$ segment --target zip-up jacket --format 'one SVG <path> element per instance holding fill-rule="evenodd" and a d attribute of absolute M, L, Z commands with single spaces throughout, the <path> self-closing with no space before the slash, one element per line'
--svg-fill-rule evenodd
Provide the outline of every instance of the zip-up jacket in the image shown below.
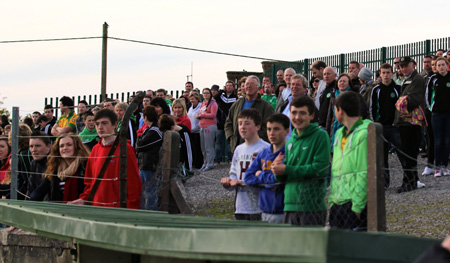
<path fill-rule="evenodd" d="M 396 109 L 395 104 L 399 98 L 400 90 L 400 86 L 393 81 L 387 86 L 382 83 L 380 83 L 373 88 L 370 98 L 369 105 L 369 111 L 370 119 L 383 125 L 393 125 Z"/>
<path fill-rule="evenodd" d="M 426 91 L 426 99 L 427 105 L 431 112 L 436 113 L 446 113 L 450 112 L 450 73 L 448 73 L 444 76 L 438 73 L 437 73 L 431 77 L 428 83 Z"/>
<path fill-rule="evenodd" d="M 345 125 L 337 131 L 334 143 L 334 151 L 331 176 L 329 200 L 330 207 L 334 205 L 341 205 L 352 201 L 352 212 L 361 213 L 367 202 L 367 129 L 371 121 L 359 119 L 347 133 L 346 129 Z M 342 150 L 343 140 L 345 144 Z M 344 139 L 344 131 L 346 132 L 346 135 Z"/>

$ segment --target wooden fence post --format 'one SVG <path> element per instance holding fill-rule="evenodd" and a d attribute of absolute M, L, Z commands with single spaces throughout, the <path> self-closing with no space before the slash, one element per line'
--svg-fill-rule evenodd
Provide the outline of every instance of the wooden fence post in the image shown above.
<path fill-rule="evenodd" d="M 383 141 L 381 136 L 383 131 L 382 125 L 378 123 L 371 123 L 368 127 L 367 145 L 368 156 L 367 154 L 368 160 L 367 174 L 368 178 L 367 187 L 367 201 L 368 223 L 368 231 L 386 231 L 386 214 L 385 203 L 384 174 Z"/>
<path fill-rule="evenodd" d="M 180 178 L 177 178 L 178 174 L 179 159 L 180 153 L 180 136 L 178 132 L 170 131 L 166 131 L 163 136 L 163 149 L 161 162 L 162 174 L 162 185 L 160 193 L 161 202 L 160 209 L 162 211 L 167 211 L 171 214 L 181 213 L 186 214 L 191 214 L 192 212 L 185 200 L 185 195 L 184 186 L 182 183 Z"/>

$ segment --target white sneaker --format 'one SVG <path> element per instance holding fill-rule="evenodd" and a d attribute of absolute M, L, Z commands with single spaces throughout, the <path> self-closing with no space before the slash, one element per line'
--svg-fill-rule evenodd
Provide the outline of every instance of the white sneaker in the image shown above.
<path fill-rule="evenodd" d="M 434 177 L 441 177 L 442 175 L 441 170 L 439 169 L 435 169 Z"/>
<path fill-rule="evenodd" d="M 432 175 L 434 171 L 433 170 L 433 169 L 427 166 L 425 166 L 425 168 L 422 174 L 422 176 Z"/>
<path fill-rule="evenodd" d="M 417 189 L 424 188 L 425 186 L 425 184 L 419 181 L 417 181 Z"/>
<path fill-rule="evenodd" d="M 445 176 L 449 176 L 450 175 L 450 171 L 447 167 L 443 167 L 445 168 L 442 168 L 443 175 Z"/>

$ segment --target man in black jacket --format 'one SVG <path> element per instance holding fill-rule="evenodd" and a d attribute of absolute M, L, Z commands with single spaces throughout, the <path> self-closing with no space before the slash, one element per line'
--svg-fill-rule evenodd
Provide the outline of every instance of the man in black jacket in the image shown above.
<path fill-rule="evenodd" d="M 29 149 L 31 153 L 32 159 L 31 166 L 28 178 L 27 196 L 31 196 L 31 193 L 38 187 L 42 180 L 42 174 L 46 171 L 47 167 L 47 155 L 49 154 L 51 147 L 50 137 L 49 137 L 44 132 L 36 131 L 32 133 L 29 143 Z"/>
<path fill-rule="evenodd" d="M 218 105 L 217 118 L 217 128 L 218 128 L 216 136 L 215 145 L 215 163 L 220 163 L 222 158 L 223 148 L 225 145 L 226 149 L 227 159 L 230 163 L 232 159 L 230 144 L 225 138 L 225 133 L 224 128 L 225 122 L 232 104 L 237 101 L 237 97 L 234 91 L 235 90 L 233 81 L 230 80 L 226 82 L 224 90 L 221 90 L 214 98 Z"/>

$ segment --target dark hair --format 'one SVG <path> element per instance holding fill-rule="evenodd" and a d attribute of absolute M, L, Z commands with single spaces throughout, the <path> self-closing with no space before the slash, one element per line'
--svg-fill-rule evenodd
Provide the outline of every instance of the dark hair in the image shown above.
<path fill-rule="evenodd" d="M 313 100 L 313 99 L 308 96 L 302 96 L 293 99 L 290 105 L 290 108 L 294 107 L 299 108 L 305 106 L 309 109 L 308 110 L 309 115 L 312 115 L 315 111 L 315 104 Z"/>
<path fill-rule="evenodd" d="M 423 57 L 426 58 L 432 59 L 432 55 L 430 54 L 426 55 Z"/>
<path fill-rule="evenodd" d="M 31 128 L 33 128 L 33 120 L 29 117 L 25 117 L 23 121 L 23 123 L 27 125 Z"/>
<path fill-rule="evenodd" d="M 260 112 L 253 108 L 250 108 L 243 110 L 239 113 L 238 118 L 239 119 L 243 118 L 247 118 L 253 120 L 256 126 L 261 125 L 262 121 L 262 117 Z"/>
<path fill-rule="evenodd" d="M 158 116 L 154 106 L 150 105 L 148 105 L 144 107 L 142 111 L 143 117 L 145 116 L 149 122 L 156 123 L 158 120 Z"/>
<path fill-rule="evenodd" d="M 189 81 L 188 81 L 184 84 L 186 85 L 187 84 L 191 84 L 192 85 L 192 89 L 194 89 L 194 85 L 193 82 Z"/>
<path fill-rule="evenodd" d="M 234 87 L 235 85 L 235 83 L 233 81 L 229 80 L 227 80 L 225 84 L 225 85 L 229 83 L 233 84 Z"/>
<path fill-rule="evenodd" d="M 43 141 L 46 145 L 50 145 L 51 144 L 50 137 L 45 133 L 40 131 L 34 130 L 36 131 L 32 131 L 30 139 L 39 139 Z"/>
<path fill-rule="evenodd" d="M 290 120 L 289 119 L 286 115 L 280 113 L 276 113 L 271 115 L 270 115 L 267 120 L 266 123 L 278 123 L 282 125 L 284 129 L 289 129 L 290 124 Z"/>
<path fill-rule="evenodd" d="M 59 100 L 64 106 L 70 107 L 68 108 L 72 107 L 73 109 L 74 104 L 73 100 L 70 97 L 64 96 Z"/>
<path fill-rule="evenodd" d="M 51 112 L 53 112 L 53 106 L 51 105 L 46 105 L 44 108 L 44 110 L 49 109 L 51 109 Z"/>
<path fill-rule="evenodd" d="M 325 62 L 320 60 L 314 62 L 312 62 L 314 63 L 310 66 L 315 69 L 320 70 L 320 68 L 326 68 L 327 66 Z"/>
<path fill-rule="evenodd" d="M 154 106 L 158 106 L 162 108 L 163 110 L 163 114 L 170 114 L 170 109 L 166 102 L 163 98 L 156 97 L 151 100 L 150 105 Z"/>
<path fill-rule="evenodd" d="M 203 88 L 202 93 L 204 90 L 208 90 L 210 95 L 209 101 L 208 99 L 207 102 L 206 108 L 209 106 L 213 98 L 213 96 L 210 88 Z"/>
<path fill-rule="evenodd" d="M 349 65 L 351 64 L 355 64 L 358 69 L 360 68 L 360 66 L 359 62 L 358 62 L 354 60 L 352 61 L 351 62 L 350 60 Z"/>
<path fill-rule="evenodd" d="M 113 125 L 117 123 L 117 116 L 115 112 L 109 109 L 101 109 L 95 114 L 94 119 L 96 121 L 102 118 L 108 118 L 111 122 Z"/>
<path fill-rule="evenodd" d="M 151 97 L 147 95 L 145 95 L 144 94 L 143 99 L 146 98 L 150 99 L 151 101 Z"/>
<path fill-rule="evenodd" d="M 167 114 L 162 114 L 159 119 L 158 124 L 159 130 L 164 133 L 166 131 L 171 130 L 171 128 L 175 125 L 175 121 L 174 118 Z"/>
<path fill-rule="evenodd" d="M 83 112 L 82 119 L 84 120 L 88 119 L 86 118 L 90 116 L 94 116 L 94 115 L 91 110 L 86 111 L 84 114 Z"/>
<path fill-rule="evenodd" d="M 48 122 L 49 121 L 47 117 L 44 115 L 40 115 L 37 120 L 37 123 L 40 123 L 41 121 Z"/>
<path fill-rule="evenodd" d="M 393 73 L 393 69 L 392 65 L 389 64 L 389 63 L 385 63 L 380 66 L 380 70 L 383 69 L 390 69 Z"/>
<path fill-rule="evenodd" d="M 166 94 L 167 96 L 167 91 L 164 89 L 161 88 L 157 90 L 156 93 L 161 92 L 163 92 L 165 96 Z"/>
<path fill-rule="evenodd" d="M 280 90 L 280 87 L 285 87 L 286 89 L 287 85 L 286 83 L 284 80 L 282 81 L 277 84 L 274 92 L 276 97 L 278 98 L 280 94 L 279 95 Z"/>
<path fill-rule="evenodd" d="M 39 111 L 35 111 L 31 114 L 38 114 L 40 117 L 41 113 Z"/>
<path fill-rule="evenodd" d="M 88 106 L 88 104 L 86 100 L 82 100 L 77 103 L 80 104 L 80 103 L 86 105 L 84 106 Z"/>
<path fill-rule="evenodd" d="M 1 115 L 0 117 L 2 124 L 1 126 L 4 128 L 5 126 L 9 124 L 8 116 L 6 115 Z"/>
<path fill-rule="evenodd" d="M 339 95 L 336 100 L 335 105 L 336 108 L 340 108 L 350 117 L 356 117 L 360 116 L 360 99 L 357 92 L 344 92 Z"/>

